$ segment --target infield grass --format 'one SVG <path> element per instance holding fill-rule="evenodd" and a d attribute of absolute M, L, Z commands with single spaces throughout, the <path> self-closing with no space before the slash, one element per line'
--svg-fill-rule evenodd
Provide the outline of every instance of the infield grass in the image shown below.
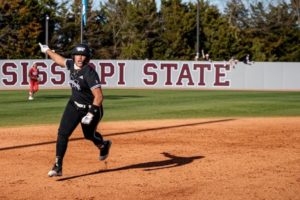
<path fill-rule="evenodd" d="M 112 89 L 102 89 L 105 97 L 104 104 L 104 116 L 103 121 L 127 120 L 162 119 L 187 118 L 235 117 L 260 117 L 293 116 L 300 116 L 300 92 L 277 92 L 233 91 L 213 91 L 191 90 L 134 90 Z M 70 89 L 66 90 L 40 90 L 33 101 L 28 101 L 28 91 L 0 91 L 0 126 L 13 126 L 35 124 L 48 124 L 59 123 L 66 104 L 70 95 Z"/>

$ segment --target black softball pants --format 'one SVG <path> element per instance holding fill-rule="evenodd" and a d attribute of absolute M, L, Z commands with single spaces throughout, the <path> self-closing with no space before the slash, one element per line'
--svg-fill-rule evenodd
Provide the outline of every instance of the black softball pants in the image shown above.
<path fill-rule="evenodd" d="M 81 124 L 81 126 L 85 139 L 91 140 L 96 146 L 98 146 L 102 145 L 103 141 L 102 135 L 98 132 L 96 132 L 97 126 L 101 119 L 102 119 L 103 113 L 103 109 L 101 105 L 99 112 L 98 111 L 96 115 L 94 115 L 93 119 L 89 125 L 86 125 L 81 123 L 81 119 L 87 114 L 88 110 L 88 108 L 84 109 L 82 108 L 78 108 L 72 100 L 71 101 L 70 99 L 65 108 L 63 115 L 61 119 L 60 125 L 58 130 L 58 134 L 56 146 L 56 158 L 58 158 L 62 161 L 63 158 L 67 149 L 68 142 L 69 138 L 79 123 Z"/>

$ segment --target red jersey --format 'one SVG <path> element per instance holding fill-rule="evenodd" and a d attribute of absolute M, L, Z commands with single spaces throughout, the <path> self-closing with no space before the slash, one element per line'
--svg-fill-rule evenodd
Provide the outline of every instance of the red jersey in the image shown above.
<path fill-rule="evenodd" d="M 38 80 L 39 72 L 40 71 L 36 68 L 32 67 L 33 68 L 30 68 L 29 72 L 29 76 L 31 80 Z"/>

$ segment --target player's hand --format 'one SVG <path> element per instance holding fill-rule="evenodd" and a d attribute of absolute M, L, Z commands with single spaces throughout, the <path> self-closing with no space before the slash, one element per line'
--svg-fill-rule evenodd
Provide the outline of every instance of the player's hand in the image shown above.
<path fill-rule="evenodd" d="M 92 113 L 88 113 L 82 118 L 81 123 L 84 124 L 89 125 L 91 122 L 94 116 Z"/>
<path fill-rule="evenodd" d="M 47 46 L 49 45 L 42 45 L 40 42 L 39 45 L 41 49 L 42 52 L 45 53 L 47 52 L 47 50 L 51 49 Z"/>

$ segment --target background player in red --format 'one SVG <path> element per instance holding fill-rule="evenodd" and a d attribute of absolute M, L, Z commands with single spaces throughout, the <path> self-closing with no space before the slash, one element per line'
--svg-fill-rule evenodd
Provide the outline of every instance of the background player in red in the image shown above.
<path fill-rule="evenodd" d="M 27 99 L 32 100 L 35 98 L 33 97 L 36 92 L 38 92 L 39 88 L 39 71 L 36 63 L 34 63 L 32 67 L 30 69 L 28 75 L 30 79 L 30 83 L 29 83 L 30 85 L 29 98 Z"/>
<path fill-rule="evenodd" d="M 56 159 L 53 167 L 48 174 L 49 177 L 58 176 L 62 175 L 63 160 L 67 149 L 69 138 L 76 127 L 80 124 L 85 138 L 93 142 L 95 146 L 99 148 L 100 152 L 99 159 L 104 160 L 108 157 L 109 151 L 112 144 L 111 140 L 104 140 L 101 133 L 97 132 L 97 126 L 103 115 L 103 105 L 102 107 L 103 96 L 99 77 L 95 69 L 89 66 L 89 62 L 91 57 L 91 53 L 88 46 L 85 44 L 76 45 L 72 51 L 72 59 L 67 59 L 54 52 L 46 45 L 40 44 L 41 51 L 46 54 L 60 66 L 65 68 L 69 71 L 70 77 L 69 83 L 71 87 L 72 91 L 71 95 L 61 119 L 60 125 L 58 131 L 56 146 Z"/>

